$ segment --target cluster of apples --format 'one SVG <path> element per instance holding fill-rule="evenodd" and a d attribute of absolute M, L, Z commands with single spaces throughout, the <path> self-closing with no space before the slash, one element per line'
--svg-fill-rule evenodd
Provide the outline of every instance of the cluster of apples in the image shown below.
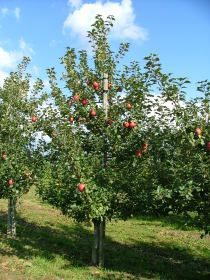
<path fill-rule="evenodd" d="M 148 149 L 148 144 L 146 143 L 144 143 L 142 149 L 140 150 L 136 150 L 136 155 L 139 159 L 142 155 L 142 153 Z"/>
<path fill-rule="evenodd" d="M 124 122 L 123 125 L 125 128 L 130 128 L 131 129 L 135 127 L 136 125 L 137 124 L 133 121 L 128 121 L 130 122 Z M 126 105 L 126 109 L 131 110 L 132 107 L 130 103 L 128 102 Z"/>
<path fill-rule="evenodd" d="M 79 102 L 80 98 L 79 94 L 76 94 L 73 96 L 73 100 L 77 102 Z M 81 104 L 84 106 L 88 105 L 89 104 L 88 99 L 87 100 L 86 98 L 82 100 Z M 90 112 L 90 116 L 92 117 L 96 116 L 96 113 L 95 109 L 91 109 Z M 97 91 L 99 88 L 99 83 L 95 82 L 91 83 L 93 84 L 95 90 Z M 73 123 L 74 119 L 73 117 L 69 117 L 69 122 Z M 73 105 L 71 104 L 73 104 L 71 99 L 69 100 L 68 101 L 68 105 L 71 106 Z M 92 84 L 88 81 L 87 81 L 87 85 Z"/>
<path fill-rule="evenodd" d="M 92 84 L 94 88 L 95 91 L 98 91 L 100 86 L 99 87 L 99 83 L 95 81 L 92 83 Z"/>
<path fill-rule="evenodd" d="M 98 91 L 100 87 L 100 84 L 96 81 L 91 82 L 91 81 L 88 80 L 87 83 L 88 86 L 92 85 L 93 86 L 95 91 Z M 80 98 L 79 94 L 75 94 L 73 97 L 73 99 L 75 102 L 79 102 L 80 100 Z M 81 102 L 82 105 L 85 106 L 89 104 L 88 99 L 84 98 Z M 96 116 L 96 112 L 95 109 L 91 109 L 89 115 L 90 113 L 90 117 L 92 117 Z M 72 123 L 74 122 L 74 118 L 72 116 L 68 119 L 70 123 Z M 72 106 L 73 103 L 71 99 L 69 99 L 67 103 L 68 103 L 69 106 Z M 131 108 L 131 106 L 129 102 L 126 106 L 126 107 L 129 111 Z M 112 84 L 110 83 L 108 83 L 108 89 L 110 90 L 112 88 Z M 122 87 L 118 87 L 117 90 L 118 92 L 122 92 Z M 108 123 L 112 126 L 113 123 L 112 120 L 109 120 Z M 131 128 L 132 126 L 134 124 L 131 124 Z"/>
<path fill-rule="evenodd" d="M 124 122 L 123 125 L 126 129 L 127 128 L 133 129 L 136 125 L 137 124 L 133 121 L 128 121 L 130 122 Z M 99 87 L 99 83 L 97 81 L 91 82 L 88 79 L 87 84 L 88 86 L 92 85 L 93 86 L 95 91 L 98 91 L 100 86 Z M 148 148 L 148 144 L 144 144 L 142 150 L 137 150 L 136 153 L 137 157 L 141 157 L 143 151 L 147 150 Z M 78 189 L 80 192 L 84 192 L 86 184 L 82 183 L 80 183 L 79 182 Z M 80 97 L 77 93 L 75 96 L 74 94 L 73 100 L 77 102 L 80 100 Z M 132 107 L 130 102 L 129 101 L 126 105 L 126 109 L 130 111 Z M 92 117 L 96 116 L 96 112 L 93 108 L 92 110 L 91 108 L 90 115 Z M 85 106 L 86 105 L 88 104 L 88 100 L 87 99 L 83 99 L 81 103 Z M 113 121 L 110 119 L 109 121 L 108 119 L 108 123 L 111 127 L 113 125 Z M 73 105 L 72 100 L 68 100 L 68 105 L 71 106 Z M 73 123 L 74 119 L 73 117 L 69 117 L 69 122 Z M 122 87 L 118 87 L 117 90 L 117 92 L 122 92 Z M 109 91 L 112 87 L 112 85 L 110 82 L 108 85 L 108 86 Z"/>

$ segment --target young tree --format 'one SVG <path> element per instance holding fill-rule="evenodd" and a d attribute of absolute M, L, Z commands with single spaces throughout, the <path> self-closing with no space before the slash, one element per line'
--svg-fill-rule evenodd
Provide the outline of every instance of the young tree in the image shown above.
<path fill-rule="evenodd" d="M 37 80 L 34 85 L 33 90 L 29 93 L 30 83 L 30 75 L 25 72 L 30 59 L 25 57 L 20 65 L 19 63 L 17 72 L 12 72 L 9 77 L 5 79 L 3 86 L 0 89 L 0 146 L 0 187 L 0 198 L 8 199 L 8 227 L 7 234 L 13 237 L 16 235 L 15 208 L 18 198 L 28 191 L 30 187 L 34 182 L 34 177 L 36 173 L 36 166 L 34 166 L 34 152 L 35 132 L 39 129 L 40 119 L 39 106 L 41 106 L 46 96 L 40 96 L 43 85 L 40 79 Z"/>

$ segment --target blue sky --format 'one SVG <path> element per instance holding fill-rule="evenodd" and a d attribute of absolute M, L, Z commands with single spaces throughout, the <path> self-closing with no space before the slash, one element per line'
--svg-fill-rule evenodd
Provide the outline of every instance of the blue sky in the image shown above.
<path fill-rule="evenodd" d="M 46 68 L 55 66 L 60 73 L 63 69 L 59 64 L 59 59 L 65 52 L 67 46 L 83 49 L 87 47 L 85 33 L 97 13 L 105 15 L 112 14 L 116 16 L 116 26 L 111 35 L 111 44 L 115 50 L 121 41 L 126 41 L 131 43 L 130 51 L 127 57 L 126 62 L 132 59 L 138 60 L 142 65 L 143 57 L 151 53 L 158 53 L 165 72 L 173 72 L 175 77 L 188 77 L 192 83 L 188 91 L 188 97 L 198 95 L 195 91 L 196 82 L 202 80 L 210 78 L 210 1 L 206 0 L 123 0 L 116 1 L 62 0 L 0 0 L 0 86 L 3 79 L 16 65 L 23 55 L 29 55 L 32 61 L 30 68 L 35 79 L 38 75 L 46 81 Z"/>

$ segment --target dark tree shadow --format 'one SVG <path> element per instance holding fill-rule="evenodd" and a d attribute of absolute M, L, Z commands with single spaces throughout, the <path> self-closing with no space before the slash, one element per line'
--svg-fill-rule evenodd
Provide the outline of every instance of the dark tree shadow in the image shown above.
<path fill-rule="evenodd" d="M 122 279 L 121 273 L 126 273 L 126 279 L 141 279 L 141 277 L 146 277 L 149 279 L 156 277 L 159 279 L 175 280 L 194 279 L 205 280 L 209 279 L 209 273 L 210 269 L 209 264 L 206 260 L 199 260 L 185 250 L 168 244 L 157 245 L 157 244 L 133 241 L 135 245 L 131 246 L 113 241 L 110 237 L 106 237 L 105 260 L 105 268 L 113 272 L 106 271 L 105 276 L 94 276 L 100 280 Z M 69 261 L 69 265 L 77 267 L 80 266 L 87 266 L 91 265 L 90 260 L 91 254 L 92 232 L 76 224 L 72 227 L 58 223 L 58 229 L 53 229 L 48 226 L 40 226 L 34 223 L 27 222 L 19 216 L 17 216 L 17 239 L 6 239 L 6 228 L 5 224 L 7 220 L 6 214 L 0 211 L 0 232 L 2 232 L 1 239 L 9 245 L 12 250 L 8 251 L 0 248 L 0 254 L 9 256 L 15 255 L 23 259 L 30 259 L 36 256 L 52 260 L 59 254 L 64 258 Z M 67 266 L 62 269 L 70 269 Z"/>
<path fill-rule="evenodd" d="M 180 215 L 171 214 L 167 215 L 138 215 L 140 216 L 135 219 L 138 220 L 138 218 L 141 222 L 140 223 L 145 222 L 143 221 L 147 222 L 147 226 L 150 221 L 153 225 L 154 226 L 153 222 L 157 222 L 161 223 L 156 225 L 159 226 L 161 226 L 159 225 L 170 227 L 174 229 L 176 229 L 186 231 L 194 229 L 195 230 L 200 230 L 202 234 L 202 232 L 199 222 L 199 217 L 197 216 L 189 215 L 191 214 L 184 216 L 186 215 Z"/>

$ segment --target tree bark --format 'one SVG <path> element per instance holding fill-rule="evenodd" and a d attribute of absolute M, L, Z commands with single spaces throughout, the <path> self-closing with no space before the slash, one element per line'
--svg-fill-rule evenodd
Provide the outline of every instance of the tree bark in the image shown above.
<path fill-rule="evenodd" d="M 94 237 L 92 251 L 92 264 L 94 265 L 98 265 L 99 259 L 98 254 L 99 256 L 99 247 L 100 231 L 100 221 L 96 220 L 93 220 L 94 228 Z"/>
<path fill-rule="evenodd" d="M 105 219 L 101 221 L 99 220 L 93 220 L 94 228 L 94 237 L 92 251 L 92 264 L 94 265 L 98 265 L 102 267 L 104 266 L 104 249 L 105 231 Z"/>
<path fill-rule="evenodd" d="M 105 232 L 105 219 L 101 221 L 100 226 L 100 233 L 99 248 L 99 266 L 104 267 L 104 248 Z"/>
<path fill-rule="evenodd" d="M 11 237 L 15 237 L 16 235 L 16 200 L 12 198 L 9 198 L 8 203 L 8 220 L 7 231 L 7 235 Z"/>

